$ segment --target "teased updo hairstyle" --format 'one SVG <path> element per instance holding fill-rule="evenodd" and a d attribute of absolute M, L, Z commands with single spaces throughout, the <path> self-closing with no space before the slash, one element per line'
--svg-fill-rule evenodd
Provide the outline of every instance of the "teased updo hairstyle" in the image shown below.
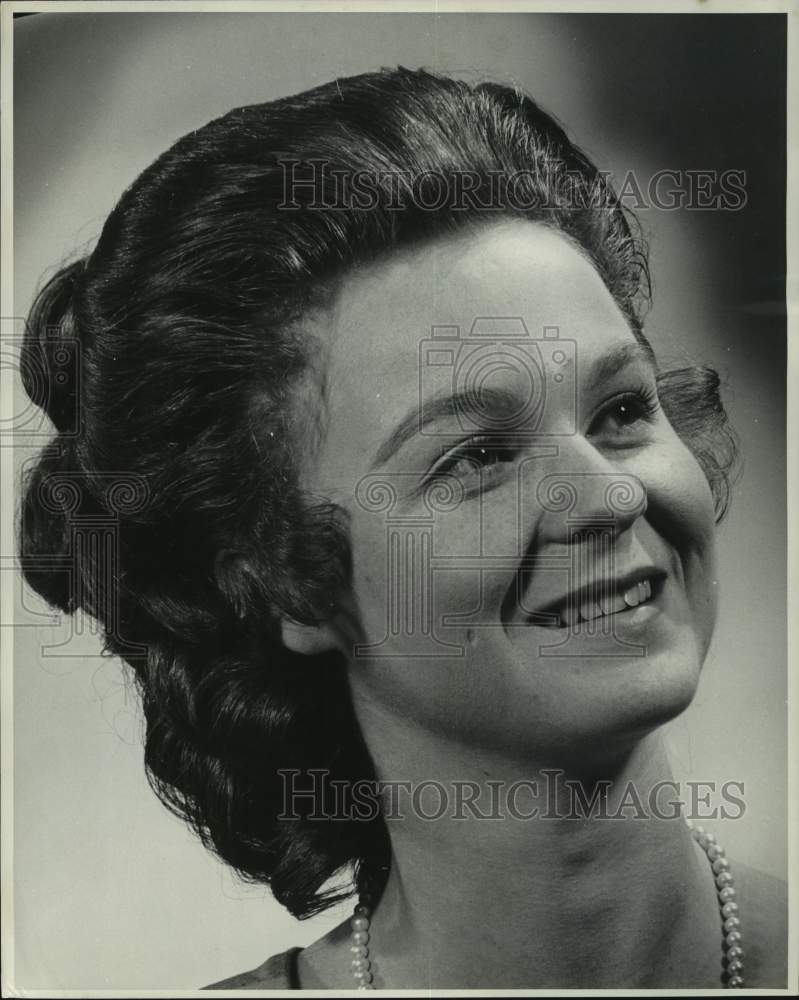
<path fill-rule="evenodd" d="M 390 858 L 385 821 L 279 820 L 284 785 L 278 769 L 328 768 L 332 780 L 372 778 L 372 767 L 351 707 L 344 663 L 338 654 L 314 658 L 294 655 L 280 643 L 280 615 L 308 623 L 324 615 L 350 573 L 346 524 L 335 507 L 300 490 L 297 455 L 308 450 L 308 422 L 296 419 L 313 346 L 301 330 L 306 310 L 327 300 L 346 271 L 399 247 L 512 215 L 531 219 L 566 234 L 588 255 L 639 339 L 649 285 L 645 251 L 608 183 L 553 119 L 522 93 L 496 84 L 474 85 L 403 68 L 342 79 L 291 98 L 240 108 L 183 137 L 138 177 L 109 215 L 93 253 L 58 272 L 40 292 L 30 313 L 22 361 L 26 391 L 46 411 L 59 433 L 26 477 L 20 523 L 20 553 L 26 581 L 50 603 L 69 614 L 81 608 L 102 623 L 106 649 L 131 665 L 141 694 L 146 724 L 145 762 L 151 785 L 167 806 L 187 820 L 208 846 L 245 878 L 270 884 L 275 897 L 297 916 L 308 916 L 342 897 L 353 885 L 322 890 L 333 875 L 350 872 L 374 885 L 384 878 Z M 721 517 L 734 450 L 712 370 L 695 368 L 663 376 L 663 406 L 705 470 Z M 84 525 L 113 523 L 113 551 L 88 542 Z"/>

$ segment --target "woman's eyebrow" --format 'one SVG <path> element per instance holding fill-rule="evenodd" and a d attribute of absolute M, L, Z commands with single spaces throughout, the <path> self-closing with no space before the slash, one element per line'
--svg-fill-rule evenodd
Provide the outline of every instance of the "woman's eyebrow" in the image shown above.
<path fill-rule="evenodd" d="M 499 416 L 505 413 L 517 413 L 520 408 L 519 397 L 515 392 L 497 387 L 481 387 L 480 392 L 468 391 L 449 392 L 445 390 L 424 401 L 421 406 L 415 407 L 405 416 L 381 445 L 372 462 L 372 469 L 381 466 L 408 441 L 427 426 L 441 419 L 466 415 L 475 421 L 488 410 Z"/>
<path fill-rule="evenodd" d="M 430 398 L 419 407 L 413 408 L 400 422 L 378 449 L 371 465 L 372 469 L 382 466 L 409 440 L 430 424 L 438 420 L 463 415 L 471 415 L 475 418 L 489 409 L 499 415 L 506 413 L 519 413 L 520 401 L 516 392 L 498 387 L 482 387 L 479 393 L 464 391 L 452 393 L 445 391 Z M 657 369 L 654 353 L 648 343 L 624 341 L 604 354 L 590 365 L 585 380 L 585 388 L 589 391 L 600 386 L 605 381 L 620 370 L 633 364 L 642 362 L 655 373 Z"/>
<path fill-rule="evenodd" d="M 654 352 L 648 342 L 636 341 L 632 342 L 626 341 L 613 348 L 595 360 L 589 367 L 585 376 L 584 389 L 590 391 L 600 387 L 606 381 L 619 371 L 635 363 L 642 363 L 652 370 L 652 374 L 657 374 L 657 365 Z"/>

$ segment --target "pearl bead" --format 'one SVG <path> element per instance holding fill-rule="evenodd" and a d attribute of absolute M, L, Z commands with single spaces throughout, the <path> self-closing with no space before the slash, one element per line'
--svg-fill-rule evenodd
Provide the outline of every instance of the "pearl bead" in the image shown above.
<path fill-rule="evenodd" d="M 729 946 L 735 945 L 741 941 L 742 937 L 741 933 L 736 930 L 731 930 L 726 936 L 726 941 Z"/>
<path fill-rule="evenodd" d="M 727 956 L 728 960 L 739 959 L 743 958 L 744 953 L 741 947 L 737 945 L 733 945 L 733 946 L 729 948 L 727 952 Z"/>
<path fill-rule="evenodd" d="M 724 856 L 724 851 L 721 847 L 714 843 L 709 846 L 706 853 L 708 857 L 711 861 L 715 861 L 719 858 Z"/>
<path fill-rule="evenodd" d="M 355 908 L 355 914 L 359 916 L 368 917 L 372 914 L 369 907 L 363 904 L 358 904 Z"/>
<path fill-rule="evenodd" d="M 742 977 L 738 976 L 731 976 L 728 981 L 728 986 L 734 988 L 740 987 L 743 985 L 743 981 Z"/>
<path fill-rule="evenodd" d="M 366 945 L 369 940 L 369 933 L 366 931 L 355 931 L 352 935 L 352 941 L 354 945 Z"/>
<path fill-rule="evenodd" d="M 365 969 L 363 970 L 358 970 L 353 973 L 355 979 L 366 983 L 370 983 L 373 977 L 371 971 Z"/>
<path fill-rule="evenodd" d="M 723 888 L 724 886 L 731 885 L 734 883 L 733 877 L 729 871 L 725 871 L 718 874 L 716 878 L 716 883 L 719 888 Z"/>
<path fill-rule="evenodd" d="M 353 960 L 351 963 L 351 967 L 354 972 L 371 970 L 371 961 L 367 958 L 359 958 Z"/>
<path fill-rule="evenodd" d="M 358 957 L 365 957 L 369 955 L 368 949 L 364 944 L 360 944 L 350 946 L 350 952 L 354 955 Z"/>
<path fill-rule="evenodd" d="M 739 908 L 737 903 L 733 901 L 724 903 L 721 910 L 723 916 L 726 918 L 733 916 L 737 916 L 739 912 Z"/>
<path fill-rule="evenodd" d="M 743 964 L 741 960 L 737 959 L 727 962 L 727 974 L 732 975 L 738 973 L 740 973 L 743 968 Z"/>
<path fill-rule="evenodd" d="M 724 928 L 725 932 L 737 929 L 740 925 L 740 919 L 735 916 L 731 916 L 724 921 Z"/>
<path fill-rule="evenodd" d="M 731 901 L 735 898 L 736 893 L 734 888 L 730 886 L 720 889 L 718 895 L 720 900 L 724 903 Z"/>
<path fill-rule="evenodd" d="M 723 871 L 729 870 L 730 864 L 727 858 L 723 856 L 721 856 L 714 861 L 712 867 L 715 874 L 719 874 Z"/>
<path fill-rule="evenodd" d="M 351 926 L 354 931 L 367 931 L 369 927 L 370 922 L 368 918 L 364 916 L 359 915 L 353 917 L 351 920 Z"/>

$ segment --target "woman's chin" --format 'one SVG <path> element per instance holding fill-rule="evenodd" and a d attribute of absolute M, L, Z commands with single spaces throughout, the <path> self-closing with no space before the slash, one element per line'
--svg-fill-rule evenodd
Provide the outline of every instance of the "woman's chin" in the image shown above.
<path fill-rule="evenodd" d="M 532 738 L 539 752 L 547 747 L 570 754 L 577 746 L 598 754 L 603 749 L 631 745 L 685 711 L 695 697 L 701 671 L 701 659 L 697 649 L 685 649 L 681 654 L 640 657 L 552 659 L 536 661 L 535 676 L 525 676 L 524 683 L 531 693 L 526 721 L 526 739 Z M 514 713 L 518 718 L 524 713 L 522 697 L 514 700 Z"/>
<path fill-rule="evenodd" d="M 620 737 L 628 735 L 631 740 L 639 739 L 669 722 L 684 712 L 694 699 L 698 684 L 698 673 L 686 672 L 682 674 L 677 673 L 659 678 L 657 685 L 648 685 L 645 690 L 631 691 L 629 696 L 618 700 L 612 707 L 608 706 L 604 728 L 607 735 L 615 734 Z"/>

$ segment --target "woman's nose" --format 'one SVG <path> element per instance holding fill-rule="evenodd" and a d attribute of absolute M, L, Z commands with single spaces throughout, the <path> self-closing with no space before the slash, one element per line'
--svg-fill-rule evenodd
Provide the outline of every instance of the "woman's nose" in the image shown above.
<path fill-rule="evenodd" d="M 647 504 L 647 495 L 643 482 L 634 475 L 616 472 L 611 473 L 593 472 L 565 473 L 550 473 L 542 478 L 536 486 L 536 499 L 542 510 L 555 515 L 561 515 L 569 523 L 579 522 L 586 527 L 608 528 L 613 527 L 617 532 L 622 530 L 645 512 Z"/>
<path fill-rule="evenodd" d="M 543 476 L 529 478 L 521 491 L 522 502 L 530 504 L 530 520 L 538 520 L 540 524 L 539 533 L 554 542 L 566 543 L 574 540 L 575 536 L 596 532 L 611 537 L 617 537 L 646 512 L 648 503 L 647 491 L 644 482 L 634 474 L 607 468 L 603 470 L 554 471 Z M 523 516 L 522 524 L 528 519 Z"/>

